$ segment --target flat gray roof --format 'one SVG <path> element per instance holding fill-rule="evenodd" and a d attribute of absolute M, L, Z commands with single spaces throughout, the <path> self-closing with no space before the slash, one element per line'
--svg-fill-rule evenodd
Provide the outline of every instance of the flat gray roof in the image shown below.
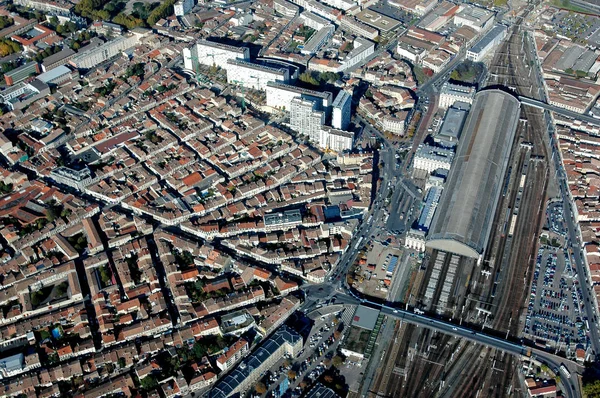
<path fill-rule="evenodd" d="M 487 34 L 476 43 L 474 45 L 469 51 L 475 53 L 480 53 L 484 49 L 493 41 L 500 35 L 507 30 L 506 26 L 502 25 L 497 25 L 491 29 Z"/>
<path fill-rule="evenodd" d="M 467 119 L 445 189 L 437 209 L 426 245 L 431 248 L 476 258 L 483 254 L 488 240 L 512 146 L 520 114 L 520 103 L 514 96 L 499 90 L 485 90 L 477 94 Z"/>
<path fill-rule="evenodd" d="M 369 330 L 373 330 L 380 312 L 379 310 L 368 307 L 361 305 L 359 305 L 353 317 L 352 325 L 365 329 Z"/>

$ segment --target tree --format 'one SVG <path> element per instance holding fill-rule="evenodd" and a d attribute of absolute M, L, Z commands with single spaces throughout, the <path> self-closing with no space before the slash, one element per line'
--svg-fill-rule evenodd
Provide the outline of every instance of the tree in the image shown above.
<path fill-rule="evenodd" d="M 288 378 L 291 380 L 295 380 L 297 376 L 297 375 L 296 371 L 292 370 L 289 370 L 287 374 Z"/>
<path fill-rule="evenodd" d="M 147 391 L 153 390 L 157 388 L 158 387 L 158 383 L 155 377 L 151 375 L 149 375 L 140 380 L 140 386 L 142 390 Z"/>
<path fill-rule="evenodd" d="M 324 381 L 329 384 L 333 383 L 334 380 L 332 375 L 328 374 L 324 376 Z"/>
<path fill-rule="evenodd" d="M 163 2 L 150 13 L 146 21 L 148 25 L 153 26 L 159 20 L 167 17 L 172 14 L 173 14 L 174 10 L 173 6 L 175 1 L 173 0 L 167 0 Z"/>
<path fill-rule="evenodd" d="M 592 381 L 584 382 L 583 387 L 583 392 L 585 397 L 592 398 L 596 398 L 600 397 L 600 380 L 594 380 Z"/>
<path fill-rule="evenodd" d="M 306 71 L 299 75 L 299 77 L 300 81 L 313 86 L 319 86 L 320 84 L 319 82 L 313 75 L 310 71 Z"/>
<path fill-rule="evenodd" d="M 333 334 L 334 339 L 337 340 L 341 337 L 341 332 L 338 330 L 336 330 Z"/>
<path fill-rule="evenodd" d="M 338 367 L 339 367 L 344 363 L 344 359 L 341 356 L 337 355 L 332 358 L 332 362 L 333 366 Z"/>
<path fill-rule="evenodd" d="M 264 394 L 267 392 L 267 388 L 265 384 L 261 382 L 257 382 L 254 387 L 255 392 L 258 394 Z"/>

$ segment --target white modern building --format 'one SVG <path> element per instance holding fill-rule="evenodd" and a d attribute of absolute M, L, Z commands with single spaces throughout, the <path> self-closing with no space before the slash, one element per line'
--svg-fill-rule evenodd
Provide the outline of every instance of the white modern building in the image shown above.
<path fill-rule="evenodd" d="M 335 29 L 334 25 L 328 24 L 313 34 L 300 51 L 303 55 L 311 55 L 316 53 L 330 40 L 334 33 Z"/>
<path fill-rule="evenodd" d="M 507 27 L 503 25 L 497 25 L 488 32 L 477 42 L 467 52 L 466 57 L 474 62 L 478 62 L 484 59 L 487 54 L 493 49 L 497 47 L 504 39 L 507 33 Z"/>
<path fill-rule="evenodd" d="M 258 90 L 265 91 L 269 82 L 278 82 L 287 83 L 289 80 L 289 70 L 286 68 L 280 68 L 265 66 L 241 60 L 229 60 L 224 67 L 227 72 L 227 82 L 241 85 L 246 88 L 250 88 Z"/>
<path fill-rule="evenodd" d="M 349 52 L 341 63 L 342 64 L 341 69 L 342 71 L 350 68 L 364 60 L 368 58 L 374 53 L 375 45 L 373 42 L 362 37 L 358 37 L 353 41 L 354 48 Z"/>
<path fill-rule="evenodd" d="M 310 11 L 305 11 L 300 14 L 300 20 L 303 24 L 303 25 L 311 28 L 317 30 L 319 30 L 326 26 L 330 24 L 330 21 Z"/>
<path fill-rule="evenodd" d="M 352 97 L 346 90 L 341 90 L 336 97 L 332 105 L 332 119 L 331 124 L 333 128 L 342 130 L 346 130 L 350 123 L 351 117 L 351 103 Z"/>
<path fill-rule="evenodd" d="M 406 119 L 409 113 L 405 111 L 401 111 L 393 115 L 387 115 L 381 118 L 381 126 L 384 131 L 388 131 L 401 136 L 404 135 Z"/>
<path fill-rule="evenodd" d="M 413 168 L 428 171 L 426 172 L 431 172 L 437 169 L 441 169 L 450 170 L 451 165 L 454 157 L 454 151 L 432 146 L 426 144 L 422 144 L 418 148 L 414 156 Z"/>
<path fill-rule="evenodd" d="M 331 92 L 321 92 L 302 88 L 277 82 L 268 82 L 266 90 L 266 105 L 270 107 L 290 111 L 291 107 L 291 101 L 296 98 L 301 98 L 307 100 L 316 101 L 318 110 L 327 110 L 332 104 L 332 96 Z"/>
<path fill-rule="evenodd" d="M 343 16 L 341 20 L 340 25 L 342 29 L 354 34 L 365 37 L 369 39 L 373 40 L 379 36 L 379 31 L 376 29 L 357 20 L 351 16 Z"/>
<path fill-rule="evenodd" d="M 79 69 L 90 69 L 104 62 L 126 50 L 133 47 L 138 44 L 140 35 L 133 33 L 134 34 L 124 35 L 109 41 L 97 47 L 76 54 L 69 62 L 73 66 Z"/>
<path fill-rule="evenodd" d="M 337 152 L 340 152 L 352 149 L 354 137 L 354 133 L 352 132 L 337 129 L 327 126 L 323 126 L 321 130 L 320 141 L 318 146 L 322 148 Z"/>
<path fill-rule="evenodd" d="M 314 0 L 291 0 L 292 2 L 306 10 L 310 11 L 323 17 L 331 21 L 335 21 L 341 13 L 339 10 L 334 9 L 319 2 Z"/>
<path fill-rule="evenodd" d="M 472 5 L 465 5 L 454 17 L 454 24 L 459 27 L 464 26 L 470 27 L 479 32 L 487 30 L 491 28 L 494 22 L 494 13 L 479 7 Z"/>
<path fill-rule="evenodd" d="M 275 11 L 286 17 L 291 18 L 297 16 L 299 12 L 299 8 L 297 5 L 293 4 L 288 1 L 284 0 L 273 0 L 273 7 Z"/>
<path fill-rule="evenodd" d="M 178 0 L 174 5 L 174 12 L 176 16 L 180 16 L 180 17 L 185 15 L 190 11 L 192 10 L 195 4 L 195 0 Z"/>
<path fill-rule="evenodd" d="M 475 88 L 472 86 L 467 86 L 449 83 L 447 82 L 443 84 L 441 89 L 439 101 L 439 108 L 447 109 L 454 105 L 455 102 L 462 102 L 472 104 L 475 93 Z"/>
<path fill-rule="evenodd" d="M 290 114 L 290 125 L 292 129 L 304 135 L 308 136 L 309 140 L 318 145 L 321 145 L 321 130 L 325 122 L 325 112 L 318 110 L 317 102 L 300 98 L 295 98 L 291 101 Z"/>
<path fill-rule="evenodd" d="M 224 68 L 228 65 L 228 61 L 237 59 L 244 60 L 250 60 L 249 48 L 245 47 L 237 47 L 205 40 L 200 40 L 189 48 L 183 48 L 184 68 L 188 70 L 195 71 L 196 63 L 209 66 L 215 65 L 219 67 Z"/>

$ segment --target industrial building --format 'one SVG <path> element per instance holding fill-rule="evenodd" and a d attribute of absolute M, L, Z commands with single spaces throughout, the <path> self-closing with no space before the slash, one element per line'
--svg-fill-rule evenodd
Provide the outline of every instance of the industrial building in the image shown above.
<path fill-rule="evenodd" d="M 447 184 L 439 203 L 429 233 L 426 244 L 428 248 L 440 250 L 470 257 L 480 259 L 487 245 L 507 166 L 519 118 L 520 104 L 516 98 L 505 92 L 498 90 L 486 90 L 477 94 L 463 130 L 454 163 L 450 171 Z"/>
<path fill-rule="evenodd" d="M 336 97 L 332 105 L 332 120 L 331 124 L 333 128 L 342 130 L 346 130 L 350 123 L 351 117 L 351 103 L 352 97 L 347 91 L 341 90 Z"/>
<path fill-rule="evenodd" d="M 286 353 L 292 357 L 296 357 L 302 348 L 303 344 L 302 337 L 294 330 L 286 326 L 281 326 L 270 338 L 265 341 L 251 354 L 245 359 L 230 373 L 221 379 L 221 380 L 208 394 L 208 398 L 224 398 L 234 396 L 239 393 L 242 393 L 250 389 L 255 382 L 260 378 L 263 373 L 279 361 Z"/>
<path fill-rule="evenodd" d="M 475 89 L 473 86 L 469 86 L 454 84 L 447 82 L 442 85 L 440 94 L 439 103 L 439 108 L 446 109 L 452 106 L 456 102 L 458 101 L 466 103 L 471 104 L 475 95 Z"/>
<path fill-rule="evenodd" d="M 37 78 L 37 79 L 49 85 L 57 86 L 67 81 L 75 79 L 79 77 L 79 73 L 76 71 L 74 71 L 65 65 L 62 65 L 49 71 L 41 74 Z"/>
<path fill-rule="evenodd" d="M 265 66 L 238 59 L 230 59 L 223 68 L 227 71 L 227 82 L 241 85 L 246 88 L 250 88 L 258 90 L 265 91 L 269 82 L 278 82 L 287 83 L 289 80 L 289 70 L 286 68 Z"/>
<path fill-rule="evenodd" d="M 488 32 L 488 33 L 477 42 L 467 51 L 466 57 L 471 60 L 475 62 L 479 62 L 494 48 L 503 41 L 506 36 L 507 32 L 507 27 L 503 25 L 497 25 Z"/>
<path fill-rule="evenodd" d="M 219 67 L 224 68 L 228 65 L 228 61 L 237 59 L 244 60 L 249 60 L 250 56 L 248 47 L 238 47 L 205 40 L 199 40 L 196 44 L 188 48 L 183 49 L 184 68 L 188 70 L 195 71 L 198 63 L 209 66 L 215 65 Z"/>
<path fill-rule="evenodd" d="M 332 104 L 332 93 L 327 91 L 323 92 L 306 89 L 278 82 L 268 82 L 266 86 L 266 105 L 270 107 L 289 111 L 291 108 L 291 101 L 295 98 L 300 98 L 317 102 L 317 109 L 322 110 L 328 109 Z"/>

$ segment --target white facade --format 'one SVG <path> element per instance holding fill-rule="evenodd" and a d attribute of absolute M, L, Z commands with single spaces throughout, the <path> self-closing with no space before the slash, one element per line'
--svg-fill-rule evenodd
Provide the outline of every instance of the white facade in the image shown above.
<path fill-rule="evenodd" d="M 340 26 L 345 30 L 357 35 L 363 36 L 369 39 L 374 40 L 379 34 L 378 30 L 355 19 L 354 17 L 350 16 L 344 16 L 341 20 Z"/>
<path fill-rule="evenodd" d="M 402 135 L 404 134 L 405 126 L 405 120 L 400 118 L 386 116 L 382 118 L 382 128 L 386 131 L 388 131 L 395 134 Z"/>
<path fill-rule="evenodd" d="M 189 11 L 191 11 L 195 4 L 195 0 L 178 0 L 174 5 L 174 12 L 176 16 L 182 16 L 186 15 Z"/>
<path fill-rule="evenodd" d="M 368 58 L 374 53 L 375 45 L 374 43 L 368 40 L 361 37 L 357 37 L 353 43 L 354 47 L 342 62 L 341 70 L 346 70 L 363 61 Z"/>
<path fill-rule="evenodd" d="M 321 130 L 320 140 L 319 145 L 321 148 L 331 150 L 336 152 L 340 152 L 352 149 L 353 142 L 355 133 L 336 129 L 328 127 L 323 127 Z"/>
<path fill-rule="evenodd" d="M 424 145 L 420 145 L 414 156 L 413 168 L 428 171 L 426 172 L 431 172 L 437 169 L 441 169 L 450 170 L 450 169 L 454 155 L 453 151 L 435 147 L 426 144 Z"/>
<path fill-rule="evenodd" d="M 506 26 L 501 25 L 497 25 L 490 30 L 487 34 L 471 47 L 467 52 L 466 57 L 471 60 L 475 62 L 479 62 L 484 59 L 487 54 L 493 49 L 497 47 L 504 39 L 506 35 L 507 31 Z"/>
<path fill-rule="evenodd" d="M 409 248 L 423 252 L 425 251 L 425 233 L 419 230 L 411 229 L 407 234 L 405 240 L 405 247 Z"/>
<path fill-rule="evenodd" d="M 245 60 L 249 60 L 250 56 L 248 47 L 237 47 L 204 40 L 200 40 L 189 49 L 183 49 L 184 66 L 186 69 L 195 70 L 194 65 L 197 62 L 203 65 L 211 66 L 215 65 L 219 67 L 224 68 L 228 65 L 228 61 L 238 59 Z"/>
<path fill-rule="evenodd" d="M 107 42 L 97 47 L 85 52 L 76 54 L 71 60 L 70 64 L 79 69 L 90 69 L 128 49 L 138 44 L 139 36 L 133 33 L 132 35 L 122 36 Z"/>
<path fill-rule="evenodd" d="M 332 127 L 336 129 L 346 130 L 350 123 L 351 117 L 351 101 L 352 97 L 347 91 L 341 90 L 336 97 L 332 105 L 333 110 L 332 115 Z"/>
<path fill-rule="evenodd" d="M 333 35 L 335 28 L 333 24 L 329 24 L 322 28 L 312 35 L 308 41 L 300 51 L 303 55 L 309 55 L 317 53 L 330 39 Z"/>
<path fill-rule="evenodd" d="M 289 70 L 285 68 L 276 68 L 268 67 L 239 60 L 229 60 L 227 65 L 222 68 L 227 70 L 227 82 L 241 85 L 245 87 L 263 91 L 266 91 L 268 82 L 281 82 L 286 83 L 289 79 Z"/>
<path fill-rule="evenodd" d="M 319 30 L 326 26 L 330 24 L 330 21 L 313 13 L 309 11 L 304 11 L 300 16 L 301 23 L 306 26 L 316 30 Z"/>
<path fill-rule="evenodd" d="M 355 2 L 348 0 L 321 0 L 322 2 L 332 7 L 346 11 L 356 5 L 356 2 Z"/>
<path fill-rule="evenodd" d="M 453 84 L 447 82 L 442 85 L 439 100 L 439 108 L 446 109 L 451 107 L 456 102 L 463 102 L 467 103 L 472 104 L 475 93 L 474 87 L 469 86 L 465 86 Z"/>
<path fill-rule="evenodd" d="M 291 101 L 295 98 L 301 98 L 317 102 L 317 109 L 324 110 L 331 106 L 331 102 L 332 94 L 329 92 L 320 92 L 301 88 L 286 84 L 274 83 L 268 83 L 266 90 L 266 104 L 270 107 L 290 111 L 291 107 Z"/>
<path fill-rule="evenodd" d="M 291 101 L 290 114 L 290 127 L 296 131 L 309 137 L 309 140 L 318 145 L 321 143 L 321 129 L 325 122 L 325 113 L 317 110 L 317 105 L 316 101 L 307 100 L 300 98 L 295 98 Z"/>
<path fill-rule="evenodd" d="M 471 5 L 467 5 L 462 10 L 455 14 L 454 19 L 454 24 L 460 27 L 463 26 L 468 26 L 479 32 L 491 28 L 494 22 L 494 14 L 491 12 L 482 8 Z"/>
<path fill-rule="evenodd" d="M 273 0 L 273 6 L 274 10 L 286 17 L 291 18 L 295 17 L 299 12 L 299 7 L 285 0 Z"/>

